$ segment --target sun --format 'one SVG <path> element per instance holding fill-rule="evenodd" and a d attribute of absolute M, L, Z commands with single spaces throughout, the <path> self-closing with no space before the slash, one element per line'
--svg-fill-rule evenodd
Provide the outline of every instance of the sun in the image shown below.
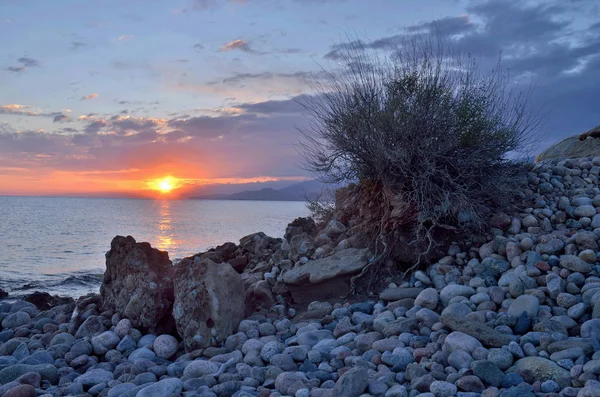
<path fill-rule="evenodd" d="M 180 186 L 180 182 L 178 179 L 171 176 L 165 176 L 167 177 L 155 179 L 147 181 L 147 185 L 153 190 L 166 194 L 171 192 L 176 189 Z"/>
<path fill-rule="evenodd" d="M 173 188 L 173 186 L 171 182 L 169 180 L 165 179 L 159 182 L 158 186 L 161 192 L 166 193 L 170 192 Z"/>

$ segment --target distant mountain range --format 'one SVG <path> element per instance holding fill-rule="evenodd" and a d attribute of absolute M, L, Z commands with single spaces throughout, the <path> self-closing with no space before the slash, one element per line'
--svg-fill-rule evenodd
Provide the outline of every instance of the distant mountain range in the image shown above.
<path fill-rule="evenodd" d="M 191 197 L 189 199 L 206 200 L 246 200 L 269 201 L 305 201 L 308 196 L 314 195 L 320 193 L 323 189 L 324 185 L 316 180 L 312 180 L 294 184 L 280 189 L 268 188 L 264 188 L 257 190 L 249 190 L 238 192 L 231 194 L 215 194 L 199 195 Z"/>

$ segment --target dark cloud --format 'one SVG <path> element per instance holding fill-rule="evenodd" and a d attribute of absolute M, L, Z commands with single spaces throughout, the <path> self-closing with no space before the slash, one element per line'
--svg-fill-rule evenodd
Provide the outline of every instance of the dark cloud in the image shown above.
<path fill-rule="evenodd" d="M 40 62 L 32 58 L 24 57 L 22 57 L 18 59 L 17 60 L 18 65 L 9 66 L 5 68 L 6 71 L 13 72 L 22 72 L 31 67 L 36 67 L 40 66 Z"/>
<path fill-rule="evenodd" d="M 204 45 L 197 43 L 199 44 L 196 44 L 192 47 L 197 50 L 201 50 L 205 48 Z"/>
<path fill-rule="evenodd" d="M 259 81 L 264 80 L 266 81 L 279 78 L 298 80 L 304 82 L 325 77 L 325 73 L 321 71 L 317 72 L 310 72 L 298 71 L 300 72 L 286 73 L 260 72 L 261 73 L 238 73 L 220 80 L 215 80 L 208 83 L 209 85 L 224 84 L 234 84 L 243 83 L 249 81 Z"/>
<path fill-rule="evenodd" d="M 235 106 L 236 108 L 244 110 L 251 113 L 268 114 L 284 114 L 288 113 L 292 114 L 297 113 L 301 113 L 305 110 L 302 104 L 307 97 L 303 95 L 287 100 L 272 100 L 255 103 L 246 103 Z"/>
<path fill-rule="evenodd" d="M 80 48 L 83 47 L 84 47 L 88 44 L 81 42 L 75 41 L 71 43 L 71 49 L 75 50 Z"/>
<path fill-rule="evenodd" d="M 84 128 L 84 131 L 89 134 L 95 134 L 102 130 L 103 129 L 108 126 L 108 123 L 104 120 L 103 119 L 99 120 L 93 121 Z"/>
<path fill-rule="evenodd" d="M 600 113 L 597 104 L 600 87 L 600 22 L 587 26 L 574 22 L 574 15 L 593 15 L 597 2 L 590 0 L 579 0 L 575 2 L 552 1 L 537 3 L 529 3 L 513 0 L 490 0 L 473 3 L 467 8 L 468 16 L 446 17 L 408 27 L 400 33 L 367 41 L 357 40 L 332 46 L 325 55 L 325 59 L 352 62 L 369 58 L 363 51 L 392 51 L 403 46 L 408 42 L 423 37 L 439 37 L 461 53 L 470 55 L 479 63 L 483 71 L 493 69 L 501 57 L 501 69 L 508 70 L 518 89 L 527 90 L 533 82 L 534 88 L 531 103 L 533 109 L 541 110 L 546 118 L 541 133 L 545 146 L 564 136 L 584 131 L 600 123 Z"/>
<path fill-rule="evenodd" d="M 71 119 L 69 115 L 63 114 L 59 114 L 55 116 L 54 115 L 53 122 L 66 122 L 71 121 Z"/>

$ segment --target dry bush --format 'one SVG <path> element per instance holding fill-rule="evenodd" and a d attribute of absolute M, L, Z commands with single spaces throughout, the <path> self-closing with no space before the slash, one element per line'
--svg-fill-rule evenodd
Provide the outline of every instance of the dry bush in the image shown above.
<path fill-rule="evenodd" d="M 344 60 L 351 68 L 347 73 L 329 73 L 327 82 L 315 86 L 315 95 L 303 99 L 301 103 L 309 114 L 310 126 L 301 131 L 301 150 L 306 168 L 322 181 L 337 183 L 352 181 L 364 186 L 371 201 L 379 201 L 381 210 L 369 231 L 372 235 L 375 263 L 382 263 L 392 256 L 398 244 L 410 244 L 418 253 L 413 263 L 405 264 L 404 269 L 418 267 L 437 245 L 440 230 L 484 230 L 491 212 L 507 210 L 519 188 L 518 178 L 523 175 L 524 167 L 506 156 L 522 147 L 539 122 L 528 108 L 529 92 L 518 92 L 513 89 L 508 74 L 501 70 L 500 61 L 490 73 L 482 73 L 473 58 L 452 51 L 439 39 L 416 39 L 400 46 L 390 56 L 382 58 L 371 54 L 357 42 L 346 48 Z"/>

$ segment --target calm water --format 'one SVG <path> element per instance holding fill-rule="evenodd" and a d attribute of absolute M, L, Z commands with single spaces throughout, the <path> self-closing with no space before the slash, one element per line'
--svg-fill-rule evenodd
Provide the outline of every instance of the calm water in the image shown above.
<path fill-rule="evenodd" d="M 161 200 L 15 197 L 0 197 L 0 287 L 16 295 L 22 295 L 37 290 L 77 297 L 86 293 L 98 290 L 105 265 L 105 254 L 113 237 L 117 235 L 131 235 L 138 241 L 149 241 L 153 247 L 168 251 L 171 259 L 179 259 L 205 250 L 228 241 L 237 242 L 243 236 L 259 231 L 274 237 L 282 237 L 287 224 L 296 217 L 306 216 L 308 212 L 303 202 Z"/>

